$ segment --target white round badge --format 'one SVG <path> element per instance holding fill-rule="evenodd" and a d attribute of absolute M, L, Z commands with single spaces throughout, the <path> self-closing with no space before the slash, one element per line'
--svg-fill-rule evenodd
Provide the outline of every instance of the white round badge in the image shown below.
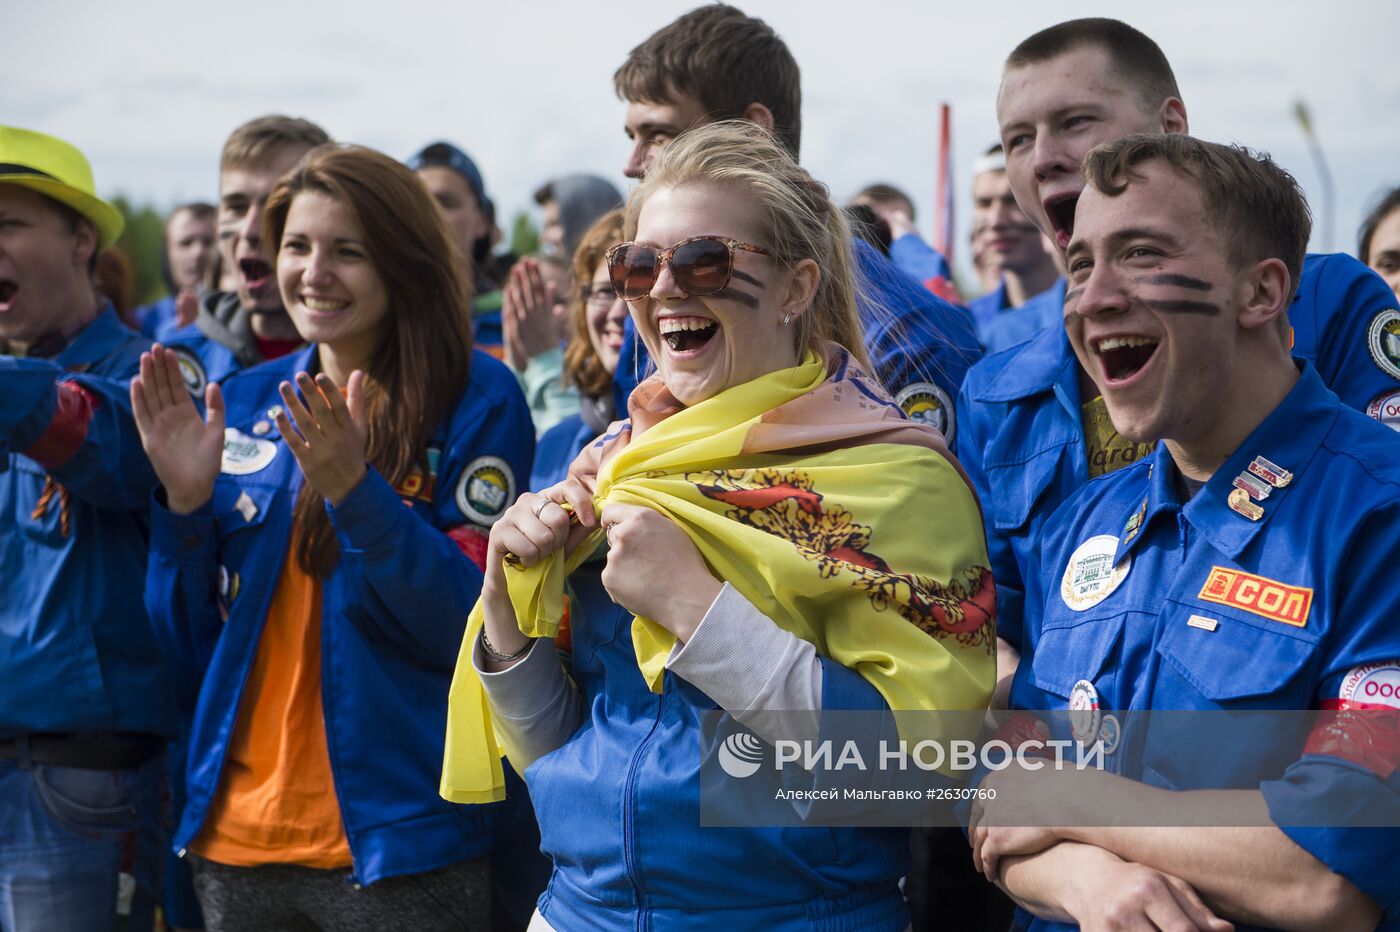
<path fill-rule="evenodd" d="M 1062 581 L 1061 594 L 1064 602 L 1072 611 L 1084 611 L 1100 603 L 1115 591 L 1129 573 L 1132 560 L 1130 553 L 1117 565 L 1112 564 L 1119 545 L 1118 537 L 1110 535 L 1098 535 L 1087 540 L 1074 551 L 1066 567 Z"/>
<path fill-rule="evenodd" d="M 1393 661 L 1366 665 L 1352 669 L 1343 679 L 1339 692 L 1339 698 L 1343 700 L 1400 709 L 1400 662 Z"/>
<path fill-rule="evenodd" d="M 909 418 L 918 422 L 936 427 L 944 436 L 946 442 L 951 445 L 953 441 L 954 407 L 947 393 L 933 382 L 917 382 L 909 385 L 896 395 L 895 401 Z"/>
<path fill-rule="evenodd" d="M 1069 718 L 1073 737 L 1082 745 L 1086 746 L 1092 743 L 1099 733 L 1101 718 L 1098 692 L 1092 682 L 1086 679 L 1081 679 L 1072 686 L 1069 702 Z"/>
<path fill-rule="evenodd" d="M 499 457 L 485 456 L 473 460 L 463 471 L 458 481 L 455 492 L 455 501 L 464 516 L 479 525 L 490 526 L 496 522 L 515 498 L 515 481 L 509 464 Z"/>
<path fill-rule="evenodd" d="M 1396 431 L 1400 431 L 1400 391 L 1381 394 L 1369 403 L 1366 414 L 1370 417 Z"/>
<path fill-rule="evenodd" d="M 268 466 L 276 457 L 277 447 L 273 442 L 246 435 L 233 428 L 226 428 L 221 467 L 222 473 L 236 475 L 246 475 L 260 471 Z"/>
<path fill-rule="evenodd" d="M 1395 379 L 1400 380 L 1400 310 L 1388 309 L 1377 314 L 1370 323 L 1368 330 L 1368 348 L 1374 363 L 1385 373 Z"/>

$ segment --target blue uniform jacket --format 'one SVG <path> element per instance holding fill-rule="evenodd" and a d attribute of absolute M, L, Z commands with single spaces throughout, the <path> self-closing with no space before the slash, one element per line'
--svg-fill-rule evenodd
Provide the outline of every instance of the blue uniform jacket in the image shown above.
<path fill-rule="evenodd" d="M 1340 404 L 1309 365 L 1295 388 L 1184 506 L 1176 488 L 1177 470 L 1164 444 L 1150 458 L 1085 484 L 1052 516 L 1030 565 L 1024 651 L 1011 691 L 1011 708 L 1064 711 L 1078 682 L 1087 681 L 1103 710 L 1308 710 L 1351 696 L 1348 684 L 1373 664 L 1391 664 L 1390 681 L 1400 681 L 1400 588 L 1394 584 L 1393 560 L 1400 551 L 1400 438 Z M 1177 741 L 1124 741 L 1106 759 L 1109 769 L 1163 788 L 1261 788 L 1272 817 L 1295 842 L 1379 903 L 1386 912 L 1385 928 L 1400 927 L 1400 885 L 1395 884 L 1400 828 L 1290 828 L 1289 820 L 1324 824 L 1340 798 L 1365 800 L 1380 819 L 1400 817 L 1400 771 L 1379 773 L 1345 754 L 1305 751 L 1302 740 L 1281 746 L 1276 734 L 1224 744 L 1196 732 Z M 1293 474 L 1290 481 L 1257 503 L 1264 513 L 1255 521 L 1231 509 L 1226 499 L 1257 456 Z M 1086 576 L 1100 580 L 1085 590 L 1073 586 Z M 1400 697 L 1376 701 L 1400 710 Z M 1112 560 L 1095 563 L 1086 549 Z"/>
<path fill-rule="evenodd" d="M 123 325 L 110 305 L 52 360 L 0 356 L 0 543 L 0 666 L 5 682 L 0 691 L 0 739 L 38 732 L 139 732 L 167 735 L 174 734 L 173 697 L 142 602 L 142 580 L 149 530 L 146 505 L 155 480 L 132 419 L 128 385 L 149 342 Z"/>
<path fill-rule="evenodd" d="M 1066 282 L 1061 278 L 1048 289 L 1030 298 L 1017 309 L 1006 311 L 998 310 L 996 315 L 978 323 L 978 334 L 987 353 L 994 353 L 1018 345 L 1050 327 L 1062 327 L 1064 297 L 1066 289 Z"/>
<path fill-rule="evenodd" d="M 575 414 L 565 419 L 548 430 L 539 438 L 529 484 L 530 491 L 539 491 L 563 480 L 571 463 L 590 441 L 600 434 L 587 424 L 581 414 Z"/>
<path fill-rule="evenodd" d="M 1025 567 L 1045 521 L 1072 492 L 1088 480 L 1077 362 L 1062 324 L 1044 329 L 1020 345 L 989 356 L 970 370 L 958 402 L 957 456 L 973 483 L 983 506 L 992 570 L 998 586 L 998 634 L 1014 645 L 1020 644 Z M 1313 361 L 1319 375 L 1350 406 L 1365 411 L 1372 400 L 1400 390 L 1400 353 L 1393 378 L 1367 352 L 1368 332 L 1395 304 L 1395 295 L 1373 271 L 1344 255 L 1309 255 L 1305 262 L 1298 298 L 1288 312 L 1295 332 L 1294 355 Z M 1041 294 L 1056 297 L 1056 319 L 1062 318 L 1062 288 Z"/>
<path fill-rule="evenodd" d="M 667 671 L 660 695 L 649 690 L 639 670 L 631 634 L 633 616 L 612 601 L 600 582 L 601 558 L 578 568 L 569 578 L 573 678 L 583 697 L 585 722 L 564 745 L 534 762 L 524 773 L 541 829 L 543 851 L 554 860 L 554 873 L 538 907 L 554 929 L 663 930 L 695 929 L 904 930 L 909 920 L 897 880 L 908 870 L 908 830 L 869 828 L 701 828 L 701 714 L 719 708 L 703 691 Z M 823 709 L 885 710 L 883 697 L 856 672 L 822 658 Z"/>
<path fill-rule="evenodd" d="M 195 322 L 168 333 L 161 343 L 175 352 L 179 360 L 182 376 L 191 395 L 202 405 L 206 385 L 211 381 L 221 384 L 231 376 L 245 368 L 232 350 L 205 334 Z"/>
<path fill-rule="evenodd" d="M 982 353 L 967 312 L 941 299 L 892 264 L 872 246 L 857 237 L 852 244 L 855 262 L 868 292 L 859 306 L 867 349 L 879 380 L 909 417 L 937 426 L 951 446 L 957 433 L 954 403 L 968 370 Z M 638 339 L 630 315 L 625 322 L 626 334 L 614 380 L 616 410 L 625 413 L 627 397 L 653 367 L 644 344 Z"/>
<path fill-rule="evenodd" d="M 478 597 L 483 574 L 468 553 L 483 558 L 487 528 L 511 503 L 531 458 L 535 435 L 517 382 L 504 366 L 478 352 L 473 354 L 470 384 L 429 445 L 427 477 L 415 472 L 395 490 L 374 468 L 338 507 L 328 508 L 341 549 L 340 561 L 322 589 L 322 692 L 328 753 L 357 882 L 430 870 L 486 853 L 503 806 L 455 806 L 438 797 L 448 689 L 466 618 Z M 191 515 L 176 515 L 155 502 L 146 603 L 173 668 L 202 683 L 190 737 L 187 776 L 188 801 L 173 842 L 182 850 L 200 830 L 216 791 L 269 605 L 289 552 L 293 505 L 303 477 L 267 410 L 278 403 L 277 385 L 301 370 L 314 370 L 314 346 L 238 374 L 224 385 L 228 418 L 223 467 L 210 502 Z"/>

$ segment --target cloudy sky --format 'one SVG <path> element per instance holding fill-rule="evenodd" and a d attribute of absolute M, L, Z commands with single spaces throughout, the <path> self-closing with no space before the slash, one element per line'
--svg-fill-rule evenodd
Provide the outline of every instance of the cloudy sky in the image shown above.
<path fill-rule="evenodd" d="M 696 0 L 523 0 L 512 5 L 464 0 L 250 0 L 217 4 L 196 0 L 5 0 L 7 49 L 0 59 L 0 121 L 52 133 L 76 143 L 92 160 L 100 190 L 166 206 L 188 198 L 215 198 L 218 151 L 227 132 L 247 118 L 274 110 L 312 118 L 341 140 L 368 144 L 402 158 L 436 137 L 453 140 L 473 155 L 505 217 L 531 205 L 530 191 L 553 174 L 592 170 L 623 185 L 623 106 L 611 92 L 611 74 L 632 47 Z M 1350 250 L 1363 211 L 1379 187 L 1400 183 L 1400 70 L 1394 53 L 1400 6 L 1390 0 L 1330 0 L 1322 6 L 1301 0 L 1177 0 L 1173 4 L 973 2 L 749 0 L 742 7 L 768 21 L 788 42 L 804 72 L 803 162 L 842 199 L 874 179 L 890 180 L 914 193 L 925 233 L 932 217 L 937 104 L 952 103 L 960 245 L 966 236 L 968 165 L 995 136 L 994 99 L 1001 60 L 1020 38 L 1055 21 L 1082 15 L 1118 15 L 1155 37 L 1175 66 L 1195 135 L 1267 149 L 1299 177 L 1320 216 L 1313 248 Z M 1330 243 L 1322 240 L 1321 183 L 1291 110 L 1299 97 L 1307 101 L 1336 179 L 1335 227 Z"/>

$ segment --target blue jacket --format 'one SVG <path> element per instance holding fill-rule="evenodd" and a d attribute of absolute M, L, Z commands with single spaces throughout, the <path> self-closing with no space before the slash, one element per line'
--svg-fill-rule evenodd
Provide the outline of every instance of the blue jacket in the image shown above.
<path fill-rule="evenodd" d="M 565 419 L 548 430 L 539 438 L 529 484 L 530 491 L 539 491 L 563 480 L 571 463 L 589 442 L 600 434 L 589 426 L 581 414 L 576 414 Z"/>
<path fill-rule="evenodd" d="M 173 705 L 168 681 L 142 602 L 142 580 L 149 530 L 147 503 L 155 481 L 132 420 L 128 385 L 149 342 L 123 325 L 110 305 L 52 360 L 0 356 L 0 521 L 0 666 L 5 682 L 0 691 L 0 740 L 37 732 L 137 732 L 174 735 Z"/>
<path fill-rule="evenodd" d="M 1045 521 L 1072 492 L 1088 480 L 1077 362 L 1062 325 L 1043 329 L 1021 345 L 991 355 L 971 369 L 958 401 L 960 433 L 955 449 L 980 498 L 984 512 L 989 554 L 998 592 L 998 634 L 1015 645 L 1020 642 L 1025 567 Z M 1395 295 L 1375 273 L 1346 255 L 1309 255 L 1305 261 L 1298 297 L 1289 312 L 1295 335 L 1294 355 L 1312 361 L 1323 381 L 1350 406 L 1365 411 L 1370 403 L 1400 389 L 1400 354 L 1392 377 L 1367 352 L 1368 334 L 1395 304 Z M 1041 294 L 1055 297 L 1055 319 L 1062 317 L 1062 288 Z"/>
<path fill-rule="evenodd" d="M 555 929 L 668 930 L 692 929 L 903 930 L 910 921 L 897 882 L 908 869 L 908 830 L 867 828 L 706 828 L 701 826 L 701 714 L 719 708 L 704 692 L 670 672 L 665 673 L 661 694 L 651 693 L 640 673 L 631 638 L 632 615 L 611 601 L 600 581 L 601 558 L 576 569 L 569 579 L 573 678 L 583 696 L 585 722 L 564 745 L 534 762 L 524 773 L 541 829 L 542 848 L 554 861 L 554 872 L 538 908 Z M 886 709 L 883 699 L 858 673 L 822 658 L 823 709 Z M 697 913 L 696 903 L 712 907 Z"/>
<path fill-rule="evenodd" d="M 1043 330 L 1052 327 L 1062 327 L 1064 297 L 1066 289 L 1066 282 L 1061 278 L 1048 289 L 1030 298 L 1018 308 L 1007 311 L 997 308 L 993 316 L 977 321 L 978 334 L 986 353 L 994 353 L 1017 345 L 1031 338 Z"/>
<path fill-rule="evenodd" d="M 1295 388 L 1184 506 L 1176 488 L 1177 469 L 1164 444 L 1150 458 L 1085 484 L 1051 517 L 1029 567 L 1024 652 L 1013 683 L 1011 706 L 1031 710 L 1065 710 L 1074 691 L 1096 696 L 1102 710 L 1309 710 L 1363 699 L 1364 683 L 1400 683 L 1400 588 L 1394 584 L 1394 559 L 1400 551 L 1400 438 L 1343 406 L 1309 365 Z M 1183 740 L 1157 740 L 1174 727 L 1158 719 L 1144 741 L 1124 739 L 1105 759 L 1111 770 L 1169 789 L 1260 788 L 1274 820 L 1292 840 L 1383 906 L 1386 928 L 1400 927 L 1400 885 L 1395 883 L 1400 828 L 1298 828 L 1298 824 L 1329 825 L 1328 814 L 1365 805 L 1377 819 L 1400 818 L 1400 770 L 1380 767 L 1343 748 L 1304 749 L 1304 734 L 1284 742 L 1268 728 L 1228 729 L 1234 741 L 1212 740 L 1197 722 Z M 1291 480 L 1256 502 L 1263 515 L 1252 521 L 1226 504 L 1236 479 L 1258 456 L 1292 473 Z M 1102 572 L 1084 561 L 1087 550 L 1103 555 Z M 1370 703 L 1400 710 L 1394 692 Z M 1099 580 L 1082 589 L 1073 583 L 1086 577 Z"/>
<path fill-rule="evenodd" d="M 192 396 L 202 403 L 205 387 L 210 381 L 221 384 L 231 376 L 245 368 L 232 350 L 201 331 L 196 324 L 192 323 L 168 333 L 162 342 L 177 354 L 186 386 Z"/>
<path fill-rule="evenodd" d="M 343 502 L 329 511 L 340 547 L 340 562 L 322 587 L 322 693 L 329 759 L 358 883 L 425 871 L 486 853 L 505 806 L 461 807 L 444 802 L 438 794 L 448 688 L 468 613 L 478 597 L 483 573 L 468 555 L 483 559 L 487 528 L 516 496 L 516 480 L 529 466 L 534 436 L 523 396 L 508 369 L 483 354 L 473 353 L 470 384 L 428 445 L 429 475 L 413 474 L 396 490 L 373 468 Z M 173 842 L 182 850 L 200 830 L 219 785 L 224 761 L 272 597 L 289 554 L 293 507 L 303 476 L 268 415 L 280 382 L 315 366 L 314 346 L 248 370 L 225 383 L 228 428 L 223 467 L 210 502 L 191 515 L 175 515 L 156 501 L 146 601 L 172 668 L 201 683 L 191 734 L 187 773 L 188 801 Z"/>
<path fill-rule="evenodd" d="M 868 293 L 859 308 L 867 347 L 878 379 L 909 417 L 938 426 L 951 446 L 957 433 L 954 403 L 968 370 L 982 353 L 967 312 L 937 297 L 891 263 L 872 246 L 857 237 L 852 244 L 855 263 Z M 653 366 L 629 316 L 625 322 L 626 334 L 614 380 L 616 411 L 625 413 L 630 392 L 649 374 Z"/>

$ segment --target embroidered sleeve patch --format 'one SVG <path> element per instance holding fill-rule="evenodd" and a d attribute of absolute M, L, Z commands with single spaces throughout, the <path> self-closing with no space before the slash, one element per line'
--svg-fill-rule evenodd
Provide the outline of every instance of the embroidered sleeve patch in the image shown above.
<path fill-rule="evenodd" d="M 1299 628 L 1305 628 L 1310 611 L 1313 594 L 1312 588 L 1288 585 L 1260 576 L 1215 565 L 1198 595 L 1199 599 L 1244 610 L 1268 619 Z"/>

